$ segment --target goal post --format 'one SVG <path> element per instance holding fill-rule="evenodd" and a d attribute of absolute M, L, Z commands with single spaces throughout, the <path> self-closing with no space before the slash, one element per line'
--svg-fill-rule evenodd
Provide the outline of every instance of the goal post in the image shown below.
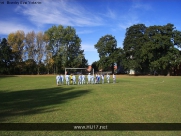
<path fill-rule="evenodd" d="M 88 68 L 65 68 L 65 73 L 64 73 L 66 76 L 67 70 L 87 70 L 88 72 Z M 94 69 L 92 67 L 92 70 L 91 70 L 94 77 Z"/>

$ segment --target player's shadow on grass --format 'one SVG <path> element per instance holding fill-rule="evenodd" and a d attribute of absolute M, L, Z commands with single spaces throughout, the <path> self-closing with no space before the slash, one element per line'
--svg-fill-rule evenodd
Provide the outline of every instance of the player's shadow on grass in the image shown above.
<path fill-rule="evenodd" d="M 15 75 L 0 75 L 0 80 L 4 78 L 7 78 L 12 77 L 10 78 L 14 77 L 18 77 Z"/>
<path fill-rule="evenodd" d="M 90 93 L 91 90 L 74 90 L 74 87 L 70 87 L 72 86 L 68 87 L 58 87 L 45 89 L 27 90 L 23 90 L 14 92 L 6 91 L 0 92 L 0 122 L 4 122 L 8 120 L 8 118 L 14 117 L 22 115 L 33 115 L 33 114 L 49 112 L 54 111 L 53 107 L 59 104 L 65 103 L 75 98 L 80 97 L 89 93 Z"/>

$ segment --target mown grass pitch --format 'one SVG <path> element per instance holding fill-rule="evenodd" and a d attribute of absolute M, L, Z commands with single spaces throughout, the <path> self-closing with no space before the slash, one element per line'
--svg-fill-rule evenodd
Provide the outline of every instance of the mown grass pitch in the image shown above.
<path fill-rule="evenodd" d="M 160 76 L 156 77 L 152 76 L 116 76 L 116 84 L 110 83 L 111 84 L 82 85 L 56 86 L 55 74 L 54 76 L 0 76 L 0 122 L 3 123 L 181 123 L 181 77 L 172 77 Z M 112 135 L 159 135 L 181 135 L 181 131 L 127 131 L 50 131 L 0 131 L 0 135 L 70 135 Z"/>

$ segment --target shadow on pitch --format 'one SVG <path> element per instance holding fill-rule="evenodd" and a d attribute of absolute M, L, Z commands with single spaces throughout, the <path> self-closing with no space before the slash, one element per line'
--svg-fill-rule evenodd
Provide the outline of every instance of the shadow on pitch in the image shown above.
<path fill-rule="evenodd" d="M 9 78 L 12 77 L 10 78 L 14 77 L 18 77 L 15 75 L 0 75 L 0 80 L 4 78 Z"/>
<path fill-rule="evenodd" d="M 74 87 L 68 86 L 70 87 L 64 87 L 58 86 L 60 87 L 57 87 L 45 89 L 27 90 L 23 90 L 14 92 L 6 91 L 0 92 L 0 122 L 4 122 L 8 120 L 8 118 L 14 117 L 22 115 L 29 115 L 54 111 L 54 109 L 51 109 L 51 105 L 52 107 L 59 104 L 65 103 L 72 99 L 88 94 L 92 90 L 74 90 Z M 48 109 L 47 107 L 48 105 Z"/>

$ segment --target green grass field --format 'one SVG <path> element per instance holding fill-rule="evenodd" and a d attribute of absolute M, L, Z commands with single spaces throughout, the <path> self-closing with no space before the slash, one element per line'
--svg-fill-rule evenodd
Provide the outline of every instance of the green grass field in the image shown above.
<path fill-rule="evenodd" d="M 57 86 L 56 83 L 55 76 L 0 76 L 0 122 L 3 123 L 181 123 L 181 77 L 153 76 L 117 76 L 115 84 L 111 83 L 110 84 L 82 85 Z M 124 135 L 122 136 L 142 135 L 173 136 L 181 136 L 181 131 L 100 131 L 26 131 L 0 131 L 0 135 L 20 135 L 24 136 L 29 135 L 53 135 L 60 135 L 77 136 L 82 135 L 110 136 Z"/>

